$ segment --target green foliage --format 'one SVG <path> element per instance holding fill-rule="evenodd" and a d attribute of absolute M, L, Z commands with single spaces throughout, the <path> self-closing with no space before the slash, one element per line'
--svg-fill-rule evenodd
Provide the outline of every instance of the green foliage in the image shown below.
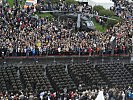
<path fill-rule="evenodd" d="M 35 13 L 41 18 L 46 18 L 47 16 L 48 19 L 52 19 L 53 17 L 53 15 L 49 13 Z"/>
<path fill-rule="evenodd" d="M 96 30 L 100 31 L 101 32 L 105 32 L 107 28 L 106 26 L 103 26 L 96 22 L 96 21 L 93 17 L 92 19 L 94 24 L 96 28 Z"/>
<path fill-rule="evenodd" d="M 100 14 L 98 15 L 105 16 L 103 15 L 108 16 L 114 16 L 114 12 L 110 10 L 106 10 L 103 6 L 95 6 L 94 5 L 93 10 L 98 12 Z"/>
<path fill-rule="evenodd" d="M 14 0 L 8 0 L 6 1 L 10 4 L 8 5 L 12 7 L 14 3 Z M 26 1 L 27 0 L 24 0 L 22 5 L 24 5 Z M 18 1 L 19 1 L 20 0 L 18 0 Z"/>
<path fill-rule="evenodd" d="M 104 16 L 109 16 L 110 17 L 115 15 L 113 11 L 109 10 L 100 10 L 99 13 L 99 15 Z"/>
<path fill-rule="evenodd" d="M 107 22 L 106 20 L 105 24 L 107 28 L 112 27 L 119 22 L 123 21 L 122 20 L 120 17 L 116 17 L 114 12 L 113 11 L 104 9 L 102 6 L 95 6 L 94 5 L 93 10 L 98 12 L 100 16 L 105 16 L 113 19 L 117 19 L 115 20 L 107 19 Z M 95 21 L 96 28 L 99 30 L 101 30 L 101 27 L 98 25 L 97 24 Z"/>
<path fill-rule="evenodd" d="M 112 16 L 111 18 L 116 19 L 118 22 L 122 22 L 124 20 L 120 17 L 116 16 Z"/>
<path fill-rule="evenodd" d="M 96 30 L 100 31 L 101 32 L 105 32 L 106 30 L 107 29 L 114 26 L 114 25 L 123 21 L 120 17 L 114 16 L 113 16 L 109 18 L 115 19 L 117 20 L 113 20 L 109 19 L 106 21 L 104 26 L 103 26 L 96 22 L 95 18 L 92 18 L 93 21 L 96 28 Z"/>
<path fill-rule="evenodd" d="M 67 4 L 77 4 L 78 2 L 74 0 L 65 0 Z"/>
<path fill-rule="evenodd" d="M 106 10 L 105 9 L 103 6 L 97 5 L 99 6 L 95 6 L 94 5 L 93 10 L 98 12 L 102 10 Z"/>
<path fill-rule="evenodd" d="M 111 18 L 115 19 L 117 20 L 112 20 L 108 19 L 106 23 L 107 27 L 110 28 L 108 27 L 113 27 L 114 25 L 123 21 L 120 17 L 112 16 Z"/>
<path fill-rule="evenodd" d="M 7 0 L 7 1 L 11 7 L 12 5 L 13 7 L 13 1 L 15 0 Z"/>

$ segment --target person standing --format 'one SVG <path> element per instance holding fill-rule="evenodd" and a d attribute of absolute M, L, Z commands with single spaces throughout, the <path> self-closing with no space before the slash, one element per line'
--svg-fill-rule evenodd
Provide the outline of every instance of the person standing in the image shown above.
<path fill-rule="evenodd" d="M 125 100 L 125 94 L 123 90 L 122 95 L 122 100 Z"/>

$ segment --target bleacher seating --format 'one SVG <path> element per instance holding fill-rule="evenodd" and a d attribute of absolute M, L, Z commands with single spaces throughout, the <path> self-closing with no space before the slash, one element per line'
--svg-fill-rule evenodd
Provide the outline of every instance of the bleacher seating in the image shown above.
<path fill-rule="evenodd" d="M 53 90 L 53 89 L 49 81 L 46 76 L 45 74 L 44 76 L 44 70 L 43 66 L 38 65 L 36 66 L 33 65 L 29 66 L 24 66 L 20 67 L 20 71 L 21 75 L 20 73 L 21 80 L 24 86 L 24 88 L 29 90 L 30 91 L 34 91 L 39 92 L 41 90 Z"/>
<path fill-rule="evenodd" d="M 49 65 L 51 66 L 47 66 L 47 75 L 51 82 L 51 83 L 55 89 L 55 90 L 59 91 L 57 90 L 63 91 L 64 88 L 67 88 L 69 90 L 75 90 L 76 88 L 76 86 L 70 76 L 65 70 L 65 66 L 63 65 Z"/>
<path fill-rule="evenodd" d="M 84 63 L 80 64 L 70 64 L 66 65 L 62 64 L 46 65 L 47 66 L 39 65 L 32 65 L 12 66 L 1 66 L 0 69 L 0 91 L 5 91 L 16 92 L 20 90 L 24 90 L 28 92 L 33 92 L 37 93 L 41 91 L 41 90 L 58 91 L 64 91 L 64 88 L 67 88 L 68 91 L 73 90 L 79 89 L 79 85 L 82 85 L 82 90 L 91 89 L 95 89 L 97 88 L 109 86 L 110 87 L 117 87 L 122 88 L 133 85 L 133 64 L 124 64 L 120 63 L 106 64 L 96 64 L 98 65 L 87 63 Z"/>
<path fill-rule="evenodd" d="M 133 75 L 133 64 L 125 64 L 125 68 Z"/>
<path fill-rule="evenodd" d="M 104 64 L 98 65 L 96 66 L 100 73 L 101 72 L 105 78 L 106 79 L 107 79 L 109 85 L 113 87 L 114 86 L 122 88 L 123 87 L 129 86 L 133 84 L 133 77 L 128 71 L 125 67 L 124 64 L 120 63 L 117 63 L 113 64 Z"/>
<path fill-rule="evenodd" d="M 0 67 L 0 90 L 3 91 L 17 92 L 23 88 L 21 82 L 17 73 L 17 68 L 13 66 L 10 66 L 6 67 Z"/>
<path fill-rule="evenodd" d="M 69 68 L 69 72 L 71 76 L 75 82 L 77 86 L 80 84 L 82 85 L 83 90 L 86 89 L 96 88 L 98 86 L 103 86 L 107 85 L 103 78 L 101 76 L 95 68 L 95 67 L 94 65 L 86 64 L 78 64 L 74 65 L 71 65 L 67 68 Z"/>

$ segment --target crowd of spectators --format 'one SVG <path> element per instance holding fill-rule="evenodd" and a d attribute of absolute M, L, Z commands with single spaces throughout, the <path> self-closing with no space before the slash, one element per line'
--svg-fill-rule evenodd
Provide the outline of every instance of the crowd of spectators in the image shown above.
<path fill-rule="evenodd" d="M 36 6 L 37 11 L 51 11 L 56 10 L 60 11 L 75 12 L 83 12 L 81 13 L 85 12 L 83 13 L 88 13 L 88 12 L 92 14 L 93 12 L 92 6 L 88 5 L 75 4 L 71 4 L 69 5 L 64 1 L 66 0 L 61 0 L 63 1 L 56 3 L 58 2 L 54 3 L 51 3 L 50 1 L 47 3 L 44 2 L 44 0 L 39 0 L 38 3 L 37 8 Z"/>
<path fill-rule="evenodd" d="M 125 4 L 124 0 L 119 2 L 115 2 L 115 11 L 117 15 L 122 17 L 124 21 L 113 27 L 112 27 L 105 32 L 91 31 L 92 32 L 82 31 L 75 31 L 74 28 L 74 21 L 70 20 L 67 23 L 63 21 L 58 21 L 58 19 L 54 18 L 52 20 L 48 20 L 48 18 L 42 18 L 34 17 L 32 16 L 34 12 L 34 7 L 29 7 L 25 10 L 19 6 L 17 7 L 13 6 L 11 8 L 7 2 L 4 6 L 2 5 L 1 4 L 0 11 L 0 16 L 1 20 L 0 25 L 0 55 L 5 56 L 24 56 L 45 55 L 56 55 L 61 54 L 65 55 L 68 54 L 75 55 L 80 55 L 87 54 L 91 56 L 92 55 L 113 54 L 130 54 L 132 51 L 132 43 L 131 39 L 132 27 L 132 19 L 127 18 L 132 15 L 132 4 L 126 3 Z M 81 11 L 85 9 L 89 9 L 88 11 L 92 12 L 92 7 L 90 6 L 81 6 L 81 7 L 74 5 L 70 5 L 70 7 L 63 3 L 59 3 L 59 4 L 52 5 L 51 8 L 53 10 L 57 9 L 65 11 L 66 10 L 73 11 L 78 10 L 76 11 Z M 46 10 L 50 6 L 46 5 Z M 128 8 L 126 9 L 122 9 L 123 7 Z M 78 9 L 78 8 L 82 8 L 83 9 Z M 110 39 L 115 38 L 112 40 Z"/>
<path fill-rule="evenodd" d="M 4 6 L 1 4 L 0 11 L 0 55 L 7 56 L 30 56 L 39 55 L 72 54 L 82 55 L 84 54 L 93 55 L 98 54 L 96 55 L 109 54 L 128 54 L 132 52 L 132 42 L 131 38 L 132 32 L 132 19 L 129 17 L 133 15 L 132 10 L 133 5 L 123 0 L 119 1 L 115 1 L 115 12 L 117 15 L 122 17 L 124 21 L 113 27 L 109 29 L 104 33 L 96 31 L 91 32 L 81 31 L 75 32 L 73 27 L 74 23 L 71 19 L 67 24 L 63 21 L 59 21 L 55 18 L 49 20 L 46 18 L 38 18 L 31 16 L 34 12 L 34 7 L 28 8 L 25 10 L 20 7 L 10 7 L 7 2 Z M 38 94 L 28 93 L 21 91 L 17 93 L 11 93 L 7 92 L 3 93 L 0 93 L 0 99 L 3 100 L 7 99 L 10 100 L 14 99 L 15 100 L 32 100 L 40 98 L 42 100 L 45 98 L 45 100 L 66 100 L 70 98 L 72 100 L 95 100 L 99 91 L 100 90 L 92 90 L 80 91 L 72 91 L 68 93 L 53 92 L 47 91 L 42 91 Z M 102 90 L 104 94 L 106 100 L 132 100 L 133 96 L 132 95 L 133 91 L 131 87 L 127 89 L 107 88 Z M 71 7 L 67 7 L 62 4 L 58 5 L 53 5 L 52 10 L 57 10 L 55 9 L 66 11 L 67 8 L 70 8 L 69 11 L 75 11 L 76 5 L 71 5 Z M 48 5 L 44 9 L 48 10 Z M 115 36 L 114 40 L 111 39 Z M 81 10 L 78 7 L 77 10 Z M 92 10 L 89 10 L 91 14 Z M 93 9 L 90 7 L 89 5 L 90 9 Z"/>
<path fill-rule="evenodd" d="M 10 100 L 95 100 L 97 96 L 98 96 L 100 91 L 103 91 L 103 95 L 105 99 L 106 100 L 132 100 L 133 96 L 132 88 L 131 87 L 126 90 L 127 89 L 122 90 L 117 88 L 107 88 L 106 86 L 106 89 L 100 89 L 102 90 L 98 89 L 92 90 L 81 91 L 75 90 L 77 91 L 61 92 L 56 92 L 44 91 L 40 91 L 40 93 L 39 94 L 35 94 L 30 92 L 29 93 L 22 91 L 20 91 L 16 93 L 10 93 L 6 92 L 4 93 L 0 93 L 0 99 L 3 100 L 7 100 L 5 99 Z"/>

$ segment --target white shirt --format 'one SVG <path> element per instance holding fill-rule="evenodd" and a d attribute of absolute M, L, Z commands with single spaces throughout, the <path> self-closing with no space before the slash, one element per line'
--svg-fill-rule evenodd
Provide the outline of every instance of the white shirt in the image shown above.
<path fill-rule="evenodd" d="M 61 52 L 61 48 L 59 46 L 58 51 L 59 52 Z"/>

